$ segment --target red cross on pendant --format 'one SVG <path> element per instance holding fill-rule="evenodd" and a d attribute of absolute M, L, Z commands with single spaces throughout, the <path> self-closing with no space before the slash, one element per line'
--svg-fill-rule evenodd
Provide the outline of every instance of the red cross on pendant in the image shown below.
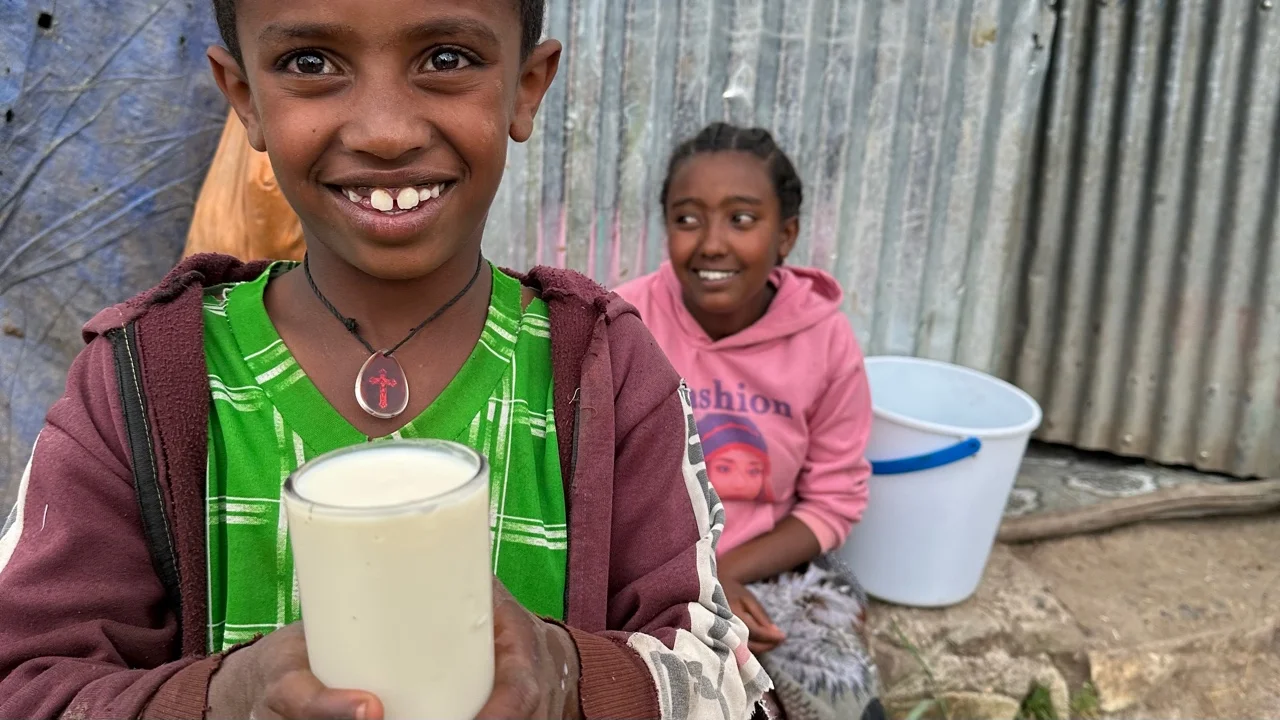
<path fill-rule="evenodd" d="M 357 376 L 355 389 L 356 399 L 363 410 L 372 416 L 384 419 L 394 418 L 404 412 L 408 404 L 408 381 L 403 369 L 396 359 L 379 352 L 369 357 Z"/>
<path fill-rule="evenodd" d="M 397 387 L 398 383 L 395 379 L 388 378 L 385 369 L 380 369 L 378 375 L 369 379 L 369 383 L 379 386 L 379 393 L 378 408 L 384 412 L 387 408 L 388 404 L 387 397 L 387 387 Z"/>

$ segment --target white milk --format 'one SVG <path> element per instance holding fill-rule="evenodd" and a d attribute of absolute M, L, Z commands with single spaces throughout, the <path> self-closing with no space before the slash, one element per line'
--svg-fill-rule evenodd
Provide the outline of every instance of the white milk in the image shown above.
<path fill-rule="evenodd" d="M 319 457 L 294 475 L 284 493 L 312 672 L 329 687 L 370 691 L 382 699 L 388 720 L 472 720 L 492 690 L 494 671 L 487 465 L 474 453 L 456 444 L 430 441 L 376 443 Z"/>

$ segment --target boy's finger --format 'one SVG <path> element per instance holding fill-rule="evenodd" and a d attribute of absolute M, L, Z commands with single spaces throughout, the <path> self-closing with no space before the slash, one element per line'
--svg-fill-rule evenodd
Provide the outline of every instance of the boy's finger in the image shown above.
<path fill-rule="evenodd" d="M 326 690 L 315 696 L 300 715 L 294 716 L 300 719 L 315 720 L 383 720 L 384 712 L 382 705 L 374 696 L 364 692 L 344 690 Z"/>
<path fill-rule="evenodd" d="M 294 671 L 286 674 L 268 688 L 266 703 L 267 709 L 283 718 L 289 719 L 330 720 L 381 720 L 383 716 L 382 704 L 370 693 L 347 690 L 333 690 L 326 687 L 310 671 Z"/>

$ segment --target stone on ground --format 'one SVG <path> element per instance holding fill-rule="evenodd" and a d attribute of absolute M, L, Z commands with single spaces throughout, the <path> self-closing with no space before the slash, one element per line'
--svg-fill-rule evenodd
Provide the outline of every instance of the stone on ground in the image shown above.
<path fill-rule="evenodd" d="M 886 705 L 895 717 L 903 717 L 923 699 L 953 698 L 980 703 L 952 718 L 1004 718 L 1036 685 L 1047 689 L 1059 718 L 1071 717 L 1072 701 L 1091 682 L 1102 717 L 1131 718 L 1280 717 L 1280 564 L 1273 561 L 1280 542 L 1280 524 L 1274 516 L 1160 523 L 1018 547 L 996 546 L 976 597 L 954 608 L 930 610 L 875 604 L 871 618 L 874 648 L 886 688 Z"/>

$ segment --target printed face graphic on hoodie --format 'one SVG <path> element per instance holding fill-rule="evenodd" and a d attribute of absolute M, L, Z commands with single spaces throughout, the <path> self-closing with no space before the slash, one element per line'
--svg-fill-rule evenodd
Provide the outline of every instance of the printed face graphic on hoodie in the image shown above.
<path fill-rule="evenodd" d="M 771 480 L 771 466 L 767 444 L 758 427 L 747 417 L 730 414 L 710 414 L 699 417 L 698 424 L 710 480 L 722 500 L 744 500 L 762 502 L 774 502 L 774 495 Z"/>

